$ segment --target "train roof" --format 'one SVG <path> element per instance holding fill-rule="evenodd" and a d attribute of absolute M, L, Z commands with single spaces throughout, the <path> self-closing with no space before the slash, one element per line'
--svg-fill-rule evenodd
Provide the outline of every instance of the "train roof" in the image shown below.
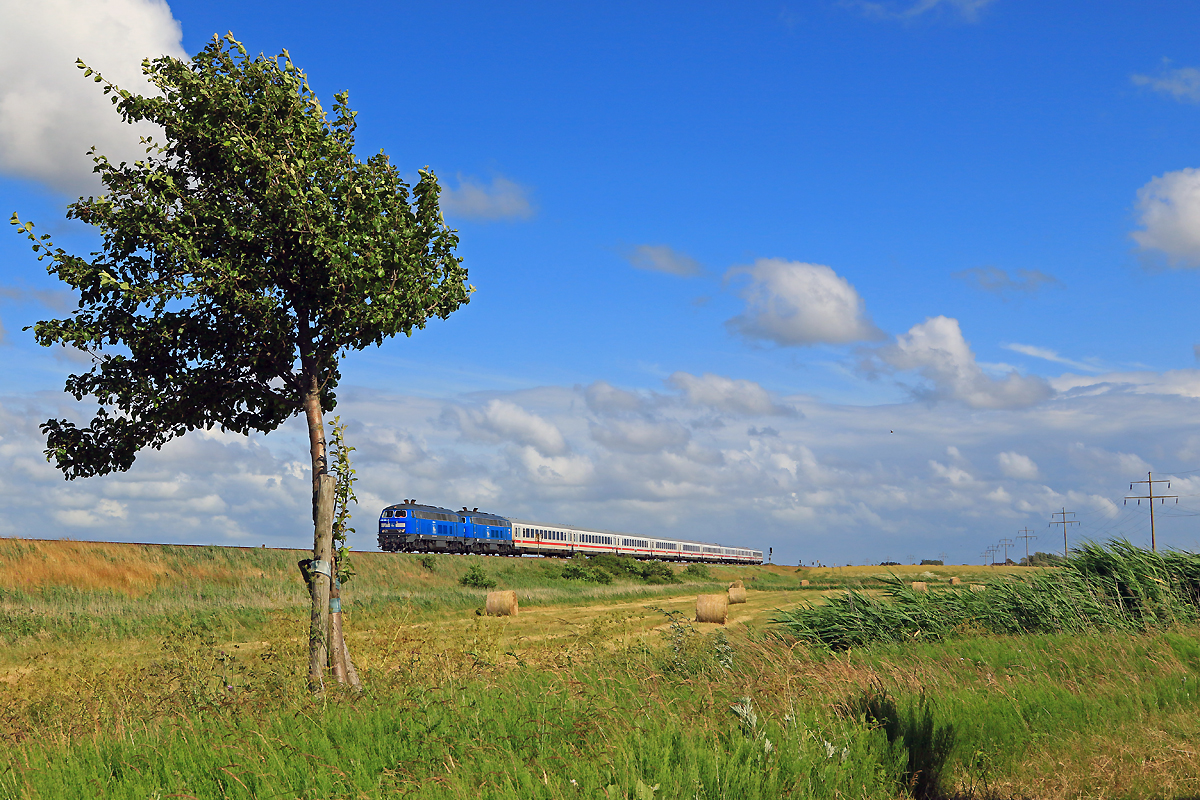
<path fill-rule="evenodd" d="M 424 510 L 449 514 L 457 514 L 461 513 L 451 509 L 424 504 L 418 504 L 414 502 L 405 502 L 386 506 L 384 510 L 394 509 L 399 508 Z"/>
<path fill-rule="evenodd" d="M 625 532 L 620 532 L 588 527 L 565 525 L 512 518 L 508 518 L 511 523 L 525 526 L 558 528 L 591 533 L 597 533 L 627 538 L 632 537 L 641 538 L 711 547 L 748 550 L 758 553 L 762 552 L 750 547 L 741 547 L 710 542 L 680 539 L 675 537 Z"/>

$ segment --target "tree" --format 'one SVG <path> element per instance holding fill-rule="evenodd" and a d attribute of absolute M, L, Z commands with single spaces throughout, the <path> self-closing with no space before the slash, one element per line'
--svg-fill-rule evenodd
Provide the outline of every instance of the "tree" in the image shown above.
<path fill-rule="evenodd" d="M 93 354 L 91 370 L 68 377 L 65 389 L 78 400 L 92 395 L 100 407 L 86 428 L 60 418 L 43 423 L 48 456 L 68 479 L 128 470 L 143 447 L 157 448 L 195 428 L 269 432 L 297 413 L 307 418 L 314 489 L 314 516 L 327 466 L 323 414 L 334 408 L 341 356 L 445 317 L 470 300 L 467 274 L 455 252 L 459 240 L 440 215 L 436 176 L 426 168 L 411 191 L 383 151 L 362 162 L 353 153 L 356 122 L 345 92 L 337 95 L 330 118 L 289 55 L 252 57 L 231 34 L 213 40 L 189 62 L 167 57 L 143 61 L 143 71 L 162 96 L 141 96 L 121 89 L 78 61 L 86 76 L 94 76 L 126 122 L 148 121 L 162 127 L 162 142 L 144 136 L 146 159 L 117 165 L 92 151 L 106 194 L 73 202 L 66 215 L 97 228 L 102 249 L 86 258 L 66 252 L 12 215 L 54 274 L 79 292 L 78 307 L 70 316 L 33 325 L 39 345 L 65 344 Z M 319 573 L 314 579 L 313 662 L 328 633 L 316 630 Z M 310 680 L 318 689 L 322 676 L 310 670 Z"/>

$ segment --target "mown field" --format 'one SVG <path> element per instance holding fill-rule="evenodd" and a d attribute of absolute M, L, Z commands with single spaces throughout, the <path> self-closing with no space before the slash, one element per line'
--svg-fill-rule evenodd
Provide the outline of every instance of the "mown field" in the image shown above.
<path fill-rule="evenodd" d="M 6 540 L 0 548 L 0 798 L 350 798 L 398 796 L 471 798 L 1080 797 L 1200 798 L 1200 625 L 1180 605 L 1152 615 L 1126 612 L 1073 632 L 997 633 L 984 624 L 998 602 L 1019 602 L 1012 584 L 1041 602 L 1058 573 L 1024 568 L 918 567 L 805 569 L 777 566 L 712 568 L 710 577 L 680 576 L 681 583 L 651 584 L 619 575 L 610 585 L 565 579 L 558 560 L 355 554 L 356 577 L 346 586 L 348 640 L 367 689 L 360 695 L 334 686 L 319 699 L 306 692 L 307 596 L 296 566 L 302 551 Z M 719 591 L 739 577 L 750 588 L 747 604 L 734 606 L 727 626 L 691 623 L 696 593 Z M 479 616 L 485 592 L 457 582 L 475 564 L 521 599 L 515 619 Z M 932 594 L 902 598 L 893 579 L 928 582 Z M 855 636 L 843 647 L 845 620 L 828 615 L 850 602 Z M 927 633 L 928 619 L 961 614 L 950 627 Z M 904 636 L 864 634 L 867 618 Z M 868 615 L 871 602 L 888 614 L 904 612 L 903 620 Z M 1131 595 L 1130 608 L 1150 608 L 1154 598 Z"/>

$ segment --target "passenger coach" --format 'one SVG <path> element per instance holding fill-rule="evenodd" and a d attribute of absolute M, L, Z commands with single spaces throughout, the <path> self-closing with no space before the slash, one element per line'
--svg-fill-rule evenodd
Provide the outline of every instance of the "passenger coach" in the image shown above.
<path fill-rule="evenodd" d="M 409 499 L 384 509 L 379 520 L 378 542 L 381 550 L 395 552 L 436 552 L 569 557 L 578 551 L 586 554 L 607 553 L 667 561 L 762 564 L 762 551 L 709 543 L 631 535 L 607 531 L 555 525 L 520 519 L 511 519 L 465 507 L 457 512 L 444 508 L 418 504 Z"/>

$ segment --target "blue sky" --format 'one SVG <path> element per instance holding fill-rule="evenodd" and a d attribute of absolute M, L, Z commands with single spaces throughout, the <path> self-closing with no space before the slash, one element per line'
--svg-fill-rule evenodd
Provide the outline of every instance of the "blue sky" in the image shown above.
<path fill-rule="evenodd" d="M 1151 469 L 1173 477 L 1181 501 L 1160 519 L 1159 542 L 1200 550 L 1200 441 L 1195 313 L 1200 290 L 1200 56 L 1194 44 L 1200 8 L 1178 3 L 1041 4 L 1011 0 L 698 4 L 257 3 L 48 0 L 0 33 L 0 195 L 12 210 L 82 251 L 95 242 L 61 220 L 66 202 L 92 188 L 83 151 L 92 143 L 119 154 L 131 135 L 72 65 L 76 55 L 132 88 L 144 55 L 195 53 L 212 34 L 230 30 L 254 52 L 288 49 L 325 102 L 344 88 L 359 114 L 359 155 L 384 149 L 405 173 L 434 168 L 477 293 L 469 306 L 410 338 L 347 358 L 339 408 L 362 459 L 358 547 L 373 547 L 371 516 L 401 497 L 638 532 L 657 531 L 774 549 L 784 561 L 841 563 L 938 557 L 972 562 L 983 547 L 1028 525 L 1052 548 L 1051 510 L 1076 510 L 1084 536 L 1149 539 L 1145 507 L 1121 505 L 1129 483 Z M 302 429 L 245 439 L 209 432 L 143 457 L 129 474 L 65 484 L 41 458 L 36 424 L 53 414 L 87 415 L 60 392 L 74 356 L 40 350 L 21 327 L 72 307 L 15 234 L 0 238 L 0 432 L 1 534 L 282 545 L 306 542 Z"/>

